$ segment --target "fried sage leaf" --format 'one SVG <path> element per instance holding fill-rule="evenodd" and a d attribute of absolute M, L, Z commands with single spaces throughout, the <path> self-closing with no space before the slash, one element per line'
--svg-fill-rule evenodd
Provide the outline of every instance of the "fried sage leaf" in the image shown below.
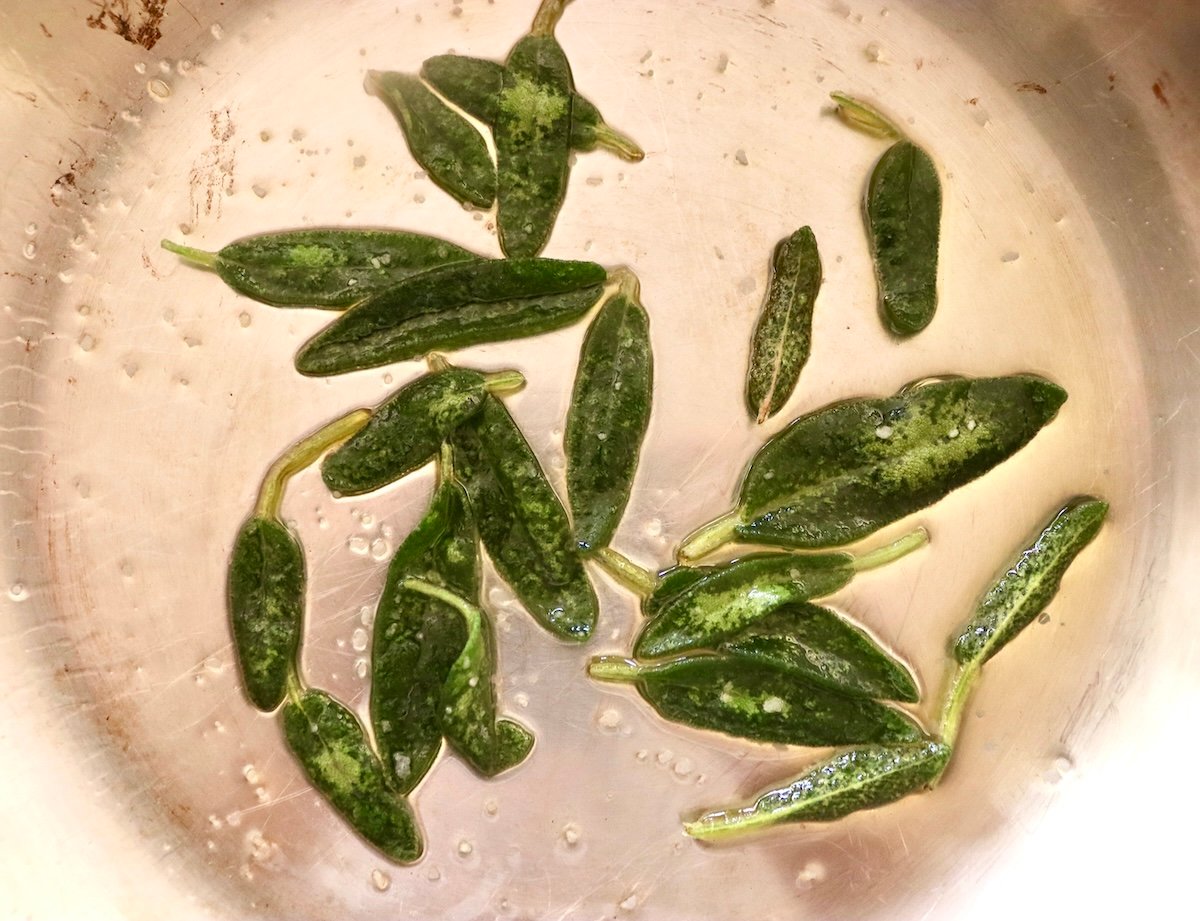
<path fill-rule="evenodd" d="M 1108 503 L 1090 497 L 1075 500 L 1058 511 L 1030 546 L 1022 550 L 985 594 L 971 620 L 963 629 L 954 644 L 954 656 L 961 665 L 983 664 L 1010 642 L 1043 611 L 1058 592 L 1063 575 L 1079 553 L 1095 538 L 1108 513 Z"/>
<path fill-rule="evenodd" d="M 610 657 L 593 658 L 588 673 L 598 680 L 636 682 L 640 694 L 664 719 L 756 741 L 812 746 L 910 741 L 922 738 L 921 728 L 899 710 L 871 700 L 848 696 L 810 682 L 791 671 L 762 661 L 701 653 L 656 663 L 645 663 Z"/>
<path fill-rule="evenodd" d="M 638 280 L 627 272 L 616 295 L 599 310 L 585 337 L 564 432 L 567 484 L 576 537 L 582 550 L 604 548 L 611 540 L 629 500 L 643 439 L 649 422 L 653 385 L 653 365 L 648 316 L 640 301 Z"/>
<path fill-rule="evenodd" d="M 497 174 L 485 140 L 472 124 L 448 106 L 425 86 L 417 77 L 395 72 L 369 71 L 366 83 L 367 89 L 387 104 L 401 126 L 411 153 L 433 181 L 460 202 L 489 209 L 496 197 Z"/>
<path fill-rule="evenodd" d="M 656 658 L 696 649 L 713 649 L 784 605 L 829 595 L 848 584 L 856 573 L 884 565 L 924 545 L 929 537 L 920 529 L 888 546 L 857 557 L 845 552 L 801 555 L 786 553 L 753 554 L 720 566 L 707 567 L 704 576 L 690 581 L 676 574 L 672 580 L 679 589 L 653 605 L 655 615 L 646 622 L 633 648 L 637 658 Z"/>
<path fill-rule="evenodd" d="M 343 495 L 358 495 L 378 489 L 433 461 L 447 437 L 481 410 L 484 397 L 488 392 L 510 392 L 524 385 L 524 377 L 516 370 L 486 374 L 470 369 L 448 367 L 422 376 L 404 386 L 375 410 L 366 426 L 326 458 L 322 465 L 322 478 L 330 489 Z"/>
<path fill-rule="evenodd" d="M 343 309 L 415 275 L 444 265 L 482 260 L 480 256 L 444 240 L 412 232 L 345 228 L 319 229 L 265 233 L 244 238 L 211 253 L 163 240 L 161 246 L 196 265 L 214 271 L 236 292 L 273 306 Z"/>
<path fill-rule="evenodd" d="M 295 700 L 289 699 L 282 712 L 285 739 L 315 787 L 361 836 L 393 860 L 406 864 L 418 860 L 424 849 L 422 837 L 413 813 L 404 797 L 391 788 L 383 767 L 372 750 L 363 727 L 353 713 L 324 691 L 307 689 Z"/>
<path fill-rule="evenodd" d="M 711 812 L 683 825 L 686 833 L 698 839 L 716 840 L 791 822 L 830 821 L 852 813 L 885 805 L 933 784 L 945 768 L 951 753 L 949 746 L 929 740 L 903 744 L 861 747 L 839 752 L 814 766 L 790 783 L 763 793 L 752 805 Z"/>
<path fill-rule="evenodd" d="M 767 442 L 755 456 L 742 483 L 737 509 L 695 532 L 680 549 L 682 559 L 699 558 L 727 541 L 816 549 L 847 544 L 927 506 L 998 465 L 1030 441 L 1055 415 L 1068 395 L 1059 386 L 1031 374 L 996 378 L 937 380 L 907 387 L 891 398 L 845 400 L 803 416 Z"/>
<path fill-rule="evenodd" d="M 303 547 L 281 519 L 280 512 L 286 484 L 295 473 L 313 463 L 322 453 L 359 431 L 371 416 L 368 410 L 357 410 L 340 417 L 289 448 L 272 465 L 263 479 L 254 513 L 240 528 L 230 559 L 227 578 L 227 598 L 237 659 L 245 688 L 252 703 L 262 711 L 272 711 L 282 702 L 295 667 L 305 608 L 306 574 Z"/>
<path fill-rule="evenodd" d="M 538 622 L 561 638 L 582 642 L 588 638 L 597 617 L 597 600 L 584 570 L 568 516 L 527 441 L 502 403 L 489 394 L 480 415 L 457 431 L 452 439 L 455 467 L 466 486 L 478 524 L 481 540 L 501 577 Z"/>
<path fill-rule="evenodd" d="M 422 64 L 421 75 L 436 91 L 474 117 L 490 126 L 495 125 L 500 109 L 500 99 L 504 81 L 504 65 L 494 61 L 452 54 L 431 57 Z M 607 124 L 596 106 L 577 92 L 571 97 L 571 124 L 570 145 L 573 150 L 584 152 L 600 149 L 608 150 L 631 162 L 641 161 L 645 155 L 639 145 Z"/>
<path fill-rule="evenodd" d="M 909 336 L 925 328 L 932 321 L 937 305 L 937 277 L 942 195 L 936 168 L 928 153 L 910 141 L 902 140 L 886 151 L 872 172 L 865 200 L 865 215 L 879 289 L 881 314 L 888 328 L 897 336 Z"/>
<path fill-rule="evenodd" d="M 446 350 L 540 334 L 566 326 L 590 310 L 601 297 L 608 273 L 596 263 L 531 258 L 493 261 L 444 267 L 409 279 L 354 306 L 309 341 L 295 358 L 299 372 L 314 376 L 335 375 L 420 357 L 431 351 Z"/>
<path fill-rule="evenodd" d="M 268 713 L 278 707 L 285 696 L 288 677 L 294 665 L 300 641 L 305 605 L 306 575 L 303 548 L 287 526 L 274 517 L 256 515 L 244 522 L 235 542 L 228 573 L 228 600 L 238 661 L 247 695 L 258 709 Z"/>
<path fill-rule="evenodd" d="M 554 27 L 565 3 L 542 3 L 530 34 L 520 39 L 507 56 L 493 133 L 496 148 L 498 179 L 498 227 L 501 246 L 507 256 L 534 256 L 545 247 L 565 196 L 570 164 L 574 85 L 569 61 L 554 35 Z"/>
<path fill-rule="evenodd" d="M 446 676 L 441 695 L 443 732 L 448 742 L 478 772 L 489 777 L 511 768 L 525 759 L 533 747 L 534 737 L 527 728 L 510 719 L 498 719 L 494 674 L 495 668 L 495 642 L 492 627 L 482 610 L 454 593 L 419 579 L 410 579 L 405 583 L 408 589 L 425 594 L 454 608 L 466 623 L 466 641 Z"/>
<path fill-rule="evenodd" d="M 793 393 L 801 371 L 810 355 L 814 304 L 822 281 L 822 267 L 814 234 L 810 227 L 803 227 L 777 245 L 773 253 L 771 277 L 767 295 L 752 339 L 747 377 L 747 403 L 752 415 L 759 424 L 779 412 Z"/>
<path fill-rule="evenodd" d="M 462 486 L 444 471 L 427 513 L 393 555 L 375 616 L 371 660 L 371 720 L 382 759 L 401 792 L 410 792 L 422 779 L 440 752 L 443 733 L 443 687 L 467 642 L 468 628 L 459 610 L 441 600 L 409 588 L 407 582 L 415 577 L 465 597 L 477 597 L 480 579 L 475 527 Z"/>
<path fill-rule="evenodd" d="M 910 671 L 883 649 L 865 632 L 829 609 L 805 602 L 786 604 L 724 641 L 717 647 L 717 651 L 728 656 L 766 662 L 803 676 L 812 682 L 851 696 L 917 703 L 919 694 L 915 680 Z"/>

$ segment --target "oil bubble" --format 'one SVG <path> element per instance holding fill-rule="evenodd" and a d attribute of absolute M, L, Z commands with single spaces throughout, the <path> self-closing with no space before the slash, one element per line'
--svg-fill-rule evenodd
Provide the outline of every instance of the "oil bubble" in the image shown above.
<path fill-rule="evenodd" d="M 802 890 L 811 888 L 825 880 L 828 872 L 824 864 L 815 860 L 810 860 L 803 865 L 797 874 L 795 882 L 797 888 Z"/>

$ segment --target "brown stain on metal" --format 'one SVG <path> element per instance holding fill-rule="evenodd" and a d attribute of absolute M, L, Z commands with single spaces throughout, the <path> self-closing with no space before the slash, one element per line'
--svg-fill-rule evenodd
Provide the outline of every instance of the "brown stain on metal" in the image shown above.
<path fill-rule="evenodd" d="M 202 215 L 220 214 L 222 197 L 233 193 L 236 156 L 230 143 L 237 132 L 229 108 L 210 112 L 210 133 L 215 143 L 204 151 L 189 173 L 189 196 L 193 213 L 193 222 L 198 222 Z"/>
<path fill-rule="evenodd" d="M 1023 81 L 1015 84 L 1018 92 L 1032 92 L 1045 95 L 1048 91 L 1045 86 L 1035 82 L 1029 81 Z"/>
<path fill-rule="evenodd" d="M 1163 107 L 1169 111 L 1172 108 L 1170 102 L 1165 92 L 1163 82 L 1165 75 L 1155 81 L 1152 85 L 1152 90 L 1155 97 Z"/>
<path fill-rule="evenodd" d="M 162 37 L 161 24 L 164 17 L 167 0 L 92 0 L 92 4 L 99 11 L 87 17 L 86 22 L 89 28 L 112 32 L 129 42 L 150 50 Z"/>

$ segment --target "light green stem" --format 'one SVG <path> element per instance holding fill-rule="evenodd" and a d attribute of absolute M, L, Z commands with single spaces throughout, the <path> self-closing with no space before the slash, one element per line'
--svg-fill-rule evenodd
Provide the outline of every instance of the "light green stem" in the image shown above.
<path fill-rule="evenodd" d="M 299 705 L 305 689 L 303 681 L 299 671 L 299 662 L 293 661 L 290 666 L 286 680 L 286 694 L 288 701 L 294 705 Z"/>
<path fill-rule="evenodd" d="M 255 513 L 262 518 L 278 518 L 280 506 L 287 481 L 295 474 L 310 465 L 326 451 L 353 436 L 371 419 L 372 411 L 367 409 L 358 409 L 328 424 L 312 435 L 295 444 L 276 460 L 262 482 Z"/>
<path fill-rule="evenodd" d="M 601 681 L 624 682 L 630 682 L 638 680 L 641 675 L 641 668 L 635 660 L 617 656 L 596 656 L 591 659 L 588 665 L 588 672 L 591 677 Z"/>
<path fill-rule="evenodd" d="M 645 152 L 634 140 L 612 128 L 605 123 L 600 123 L 593 130 L 597 147 L 605 149 L 630 162 L 639 162 L 645 158 Z"/>
<path fill-rule="evenodd" d="M 437 475 L 439 484 L 449 482 L 455 480 L 456 476 L 453 458 L 453 449 L 450 443 L 442 443 L 437 462 Z"/>
<path fill-rule="evenodd" d="M 442 587 L 438 586 L 419 578 L 409 577 L 401 582 L 402 587 L 426 595 L 444 603 L 458 610 L 470 623 L 481 616 L 479 608 L 464 599 L 460 596 Z"/>
<path fill-rule="evenodd" d="M 929 540 L 928 532 L 923 528 L 918 528 L 888 545 L 881 547 L 855 558 L 851 567 L 857 572 L 869 571 L 899 559 L 927 544 Z"/>
<path fill-rule="evenodd" d="M 980 666 L 973 662 L 957 669 L 945 698 L 940 721 L 939 731 L 942 741 L 947 745 L 953 747 L 956 741 L 963 715 L 976 681 L 980 673 Z"/>
<path fill-rule="evenodd" d="M 535 15 L 530 31 L 530 35 L 541 36 L 547 36 L 552 35 L 566 7 L 573 0 L 543 0 Z"/>
<path fill-rule="evenodd" d="M 904 138 L 904 132 L 875 108 L 842 92 L 832 92 L 831 97 L 838 105 L 837 113 L 846 124 L 874 136 L 884 138 Z"/>
<path fill-rule="evenodd" d="M 650 595 L 657 586 L 658 580 L 655 574 L 635 563 L 622 554 L 610 548 L 606 547 L 589 553 L 588 557 L 595 560 L 611 575 L 618 581 L 644 598 Z"/>
<path fill-rule="evenodd" d="M 497 395 L 505 395 L 517 392 L 525 386 L 526 378 L 522 373 L 516 370 L 506 370 L 484 374 L 484 386 L 491 393 Z"/>
<path fill-rule="evenodd" d="M 161 243 L 162 248 L 179 256 L 198 266 L 212 270 L 217 268 L 219 257 L 217 253 L 209 252 L 175 243 L 169 240 L 163 239 Z"/>
<path fill-rule="evenodd" d="M 694 560 L 705 556 L 734 539 L 737 527 L 741 522 L 739 511 L 735 510 L 701 527 L 688 536 L 679 547 L 677 553 L 678 558 L 683 561 Z"/>

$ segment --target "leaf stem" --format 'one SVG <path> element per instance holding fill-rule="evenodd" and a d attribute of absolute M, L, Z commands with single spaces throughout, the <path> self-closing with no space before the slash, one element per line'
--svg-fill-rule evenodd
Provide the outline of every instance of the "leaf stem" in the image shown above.
<path fill-rule="evenodd" d="M 657 586 L 658 580 L 655 574 L 632 561 L 618 551 L 605 547 L 589 553 L 587 557 L 595 560 L 615 579 L 644 598 L 651 594 Z"/>
<path fill-rule="evenodd" d="M 848 125 L 876 137 L 902 139 L 905 135 L 903 131 L 875 108 L 840 91 L 830 93 L 831 98 L 837 103 L 837 114 Z"/>
<path fill-rule="evenodd" d="M 371 419 L 372 411 L 367 409 L 358 409 L 339 418 L 292 446 L 272 464 L 262 483 L 256 507 L 256 515 L 265 518 L 278 518 L 284 490 L 289 479 L 296 473 L 310 465 L 326 451 L 356 434 Z"/>
<path fill-rule="evenodd" d="M 552 35 L 566 7 L 573 0 L 543 0 L 536 13 L 530 31 L 530 35 L 541 36 L 547 36 Z"/>
<path fill-rule="evenodd" d="M 939 732 L 942 740 L 946 745 L 954 747 L 961 724 L 962 717 L 980 671 L 979 663 L 972 663 L 958 667 L 952 679 L 944 701 L 940 721 Z"/>
<path fill-rule="evenodd" d="M 217 270 L 219 254 L 175 243 L 169 240 L 163 239 L 160 244 L 162 248 L 179 256 L 198 266 L 212 270 Z"/>
<path fill-rule="evenodd" d="M 888 545 L 876 549 L 855 558 L 851 567 L 857 572 L 869 571 L 897 560 L 920 548 L 929 542 L 929 534 L 922 526 Z"/>
<path fill-rule="evenodd" d="M 618 656 L 594 656 L 588 664 L 588 674 L 597 680 L 617 682 L 630 682 L 638 680 L 641 674 L 641 666 L 634 660 Z"/>
<path fill-rule="evenodd" d="M 606 123 L 602 122 L 593 129 L 597 147 L 610 151 L 628 162 L 639 162 L 645 158 L 645 151 L 632 139 L 626 135 L 614 129 Z"/>
<path fill-rule="evenodd" d="M 734 539 L 737 526 L 742 522 L 736 509 L 695 530 L 683 541 L 677 551 L 678 558 L 683 561 L 695 560 L 712 552 L 722 545 Z"/>
<path fill-rule="evenodd" d="M 413 577 L 403 579 L 400 586 L 438 600 L 458 610 L 470 623 L 481 616 L 480 609 L 455 593 L 422 579 Z"/>
<path fill-rule="evenodd" d="M 505 395 L 517 392 L 525 386 L 527 378 L 519 371 L 514 369 L 489 373 L 484 375 L 484 386 L 491 393 L 497 395 Z"/>

